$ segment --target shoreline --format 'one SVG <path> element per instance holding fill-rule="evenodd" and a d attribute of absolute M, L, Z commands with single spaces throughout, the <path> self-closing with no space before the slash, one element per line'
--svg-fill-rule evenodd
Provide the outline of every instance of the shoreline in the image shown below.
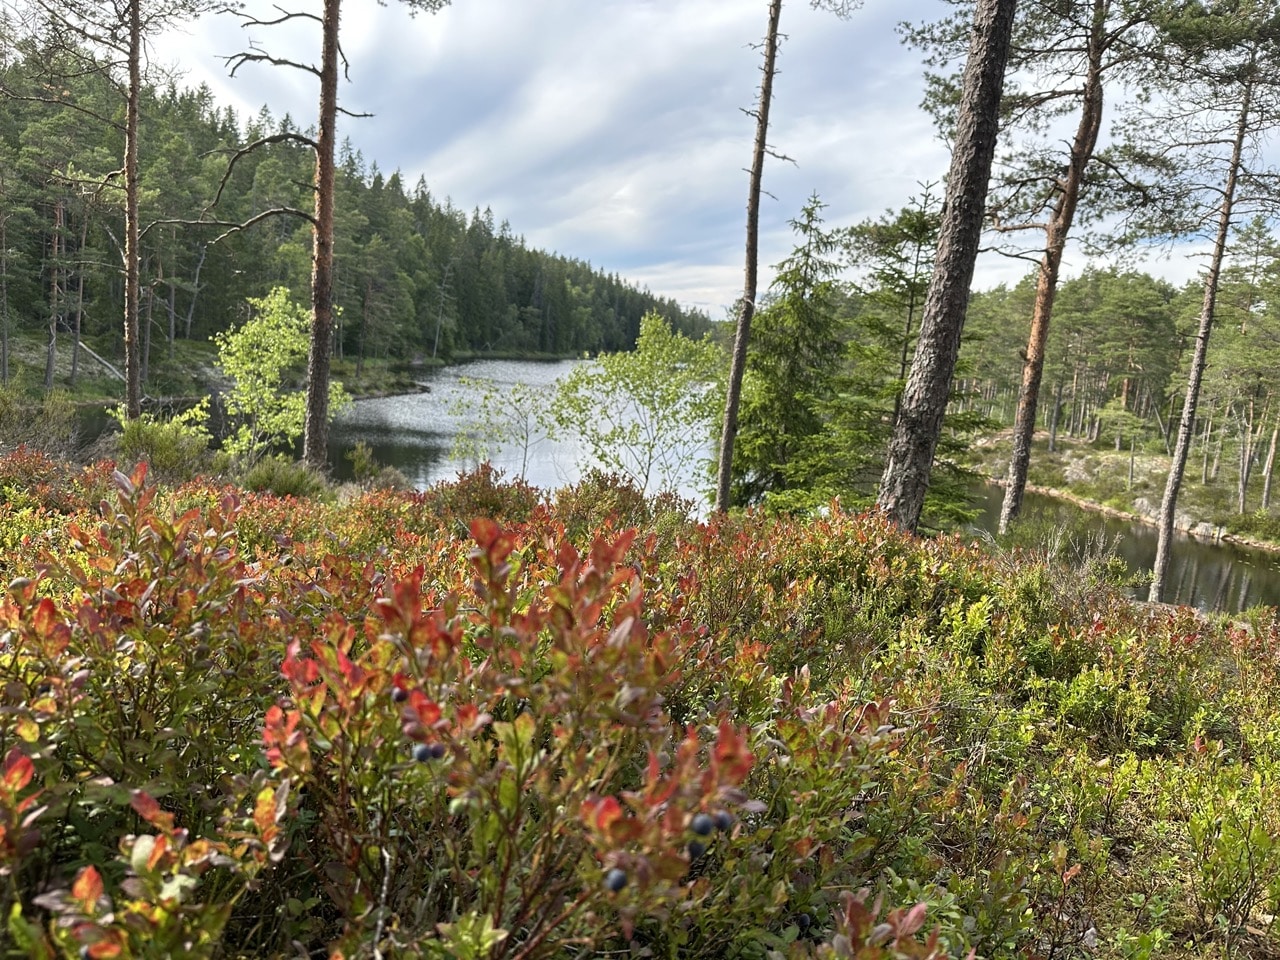
<path fill-rule="evenodd" d="M 1025 487 L 1026 491 L 1069 503 L 1083 510 L 1099 514 L 1108 518 L 1143 524 L 1152 527 L 1158 527 L 1157 518 L 1110 506 L 1106 504 L 1084 498 L 1065 490 L 1028 483 Z M 1274 554 L 1280 554 L 1280 543 L 1232 533 L 1224 528 L 1202 521 L 1190 526 L 1175 524 L 1174 530 L 1198 541 L 1215 544 L 1225 543 Z M 1003 489 L 1007 487 L 1007 479 L 981 474 L 985 481 Z"/>

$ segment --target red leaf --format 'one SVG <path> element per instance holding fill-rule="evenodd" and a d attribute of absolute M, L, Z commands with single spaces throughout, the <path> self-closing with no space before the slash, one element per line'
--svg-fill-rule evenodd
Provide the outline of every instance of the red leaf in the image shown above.
<path fill-rule="evenodd" d="M 80 903 L 85 914 L 95 912 L 97 903 L 103 893 L 103 884 L 102 879 L 96 868 L 91 865 L 82 869 L 73 883 L 71 890 L 72 897 Z"/>
<path fill-rule="evenodd" d="M 607 834 L 611 825 L 622 817 L 623 813 L 620 805 L 614 796 L 601 799 L 588 800 L 584 805 L 584 815 L 590 825 L 599 832 Z"/>
<path fill-rule="evenodd" d="M 15 746 L 6 756 L 3 782 L 6 789 L 14 794 L 26 787 L 30 782 L 34 773 L 33 762 Z"/>
<path fill-rule="evenodd" d="M 155 828 L 167 834 L 173 833 L 174 821 L 173 815 L 162 810 L 157 801 L 143 790 L 134 790 L 131 796 L 130 805 L 140 817 Z"/>

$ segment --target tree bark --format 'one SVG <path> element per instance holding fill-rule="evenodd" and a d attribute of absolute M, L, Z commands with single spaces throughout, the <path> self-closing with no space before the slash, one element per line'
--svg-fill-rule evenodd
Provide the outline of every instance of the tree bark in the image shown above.
<path fill-rule="evenodd" d="M 759 100 L 756 112 L 756 127 L 747 206 L 746 241 L 743 293 L 738 313 L 718 458 L 714 512 L 727 512 L 730 499 L 733 453 L 737 430 L 743 374 L 745 370 L 751 323 L 754 315 L 758 281 L 758 222 L 763 169 L 767 151 L 768 124 L 779 39 L 779 28 L 782 0 L 770 0 Z"/>
<path fill-rule="evenodd" d="M 87 245 L 89 218 L 87 214 L 83 218 L 79 246 L 81 267 L 77 275 L 77 294 L 73 328 L 73 338 L 69 382 L 73 387 L 77 380 L 84 312 L 86 276 L 88 266 L 84 260 L 84 252 Z"/>
<path fill-rule="evenodd" d="M 303 459 L 314 468 L 324 470 L 327 463 L 328 407 L 333 325 L 335 168 L 339 39 L 340 0 L 324 0 L 322 20 L 322 51 L 320 79 L 319 125 L 316 154 L 313 244 L 312 311 L 304 432 Z"/>
<path fill-rule="evenodd" d="M 1261 508 L 1268 511 L 1270 505 L 1273 469 L 1276 455 L 1277 441 L 1280 437 L 1280 421 L 1273 429 L 1264 468 L 1264 479 Z"/>
<path fill-rule="evenodd" d="M 142 32 L 140 5 L 143 0 L 128 0 L 129 31 L 128 72 L 129 77 L 126 97 L 124 178 L 125 200 L 125 237 L 123 254 L 125 279 L 124 302 L 124 336 L 126 391 L 125 413 L 128 419 L 136 419 L 141 414 L 141 363 L 139 337 L 140 258 L 138 142 L 141 80 Z"/>
<path fill-rule="evenodd" d="M 962 83 L 961 100 L 933 277 L 927 295 L 913 363 L 889 445 L 887 462 L 878 493 L 878 506 L 898 527 L 915 532 L 922 512 L 934 456 L 950 392 L 982 229 L 991 167 L 998 134 L 1000 102 L 1017 0 L 976 0 L 970 48 Z"/>
<path fill-rule="evenodd" d="M 1053 407 L 1051 413 L 1049 426 L 1048 453 L 1056 453 L 1058 429 L 1061 415 L 1063 383 L 1060 378 L 1056 385 Z"/>
<path fill-rule="evenodd" d="M 1102 120 L 1104 101 L 1102 33 L 1106 9 L 1106 0 L 1094 0 L 1094 21 L 1088 44 L 1088 68 L 1083 89 L 1081 111 L 1068 162 L 1059 185 L 1059 194 L 1045 232 L 1046 245 L 1039 267 L 1035 300 L 1013 433 L 1013 448 L 998 528 L 1004 534 L 1020 511 L 1026 484 L 1050 323 L 1066 241 L 1074 220 L 1086 171 L 1095 151 Z"/>
<path fill-rule="evenodd" d="M 50 298 L 50 308 L 43 387 L 46 393 L 53 389 L 56 369 L 57 339 L 57 328 L 60 311 L 63 307 L 64 296 L 62 287 L 63 253 L 65 249 L 64 201 L 60 199 L 54 202 L 54 223 L 51 241 Z"/>
<path fill-rule="evenodd" d="M 1249 130 L 1249 120 L 1252 103 L 1253 86 L 1250 82 L 1245 88 L 1234 136 L 1231 159 L 1222 193 L 1217 234 L 1205 281 L 1202 308 L 1173 458 L 1167 480 L 1158 523 L 1158 538 L 1149 598 L 1153 602 L 1160 602 L 1168 567 L 1177 500 L 1188 456 L 1195 423 L 1195 415 L 1206 362 L 1208 343 L 1214 317 L 1218 285 L 1229 237 L 1244 146 Z"/>

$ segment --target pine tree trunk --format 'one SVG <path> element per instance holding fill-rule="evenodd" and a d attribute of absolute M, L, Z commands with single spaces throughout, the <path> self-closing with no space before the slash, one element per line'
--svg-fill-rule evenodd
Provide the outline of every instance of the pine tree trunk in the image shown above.
<path fill-rule="evenodd" d="M 1232 155 L 1224 188 L 1214 249 L 1206 275 L 1202 308 L 1189 375 L 1188 384 L 1173 457 L 1162 502 L 1158 525 L 1158 539 L 1149 599 L 1154 602 L 1160 602 L 1168 567 L 1177 501 L 1189 452 L 1216 304 L 1217 288 L 1229 237 L 1244 144 L 1248 131 L 1253 89 L 1251 84 L 1246 86 L 1232 146 Z"/>
<path fill-rule="evenodd" d="M 1013 448 L 998 528 L 1004 534 L 1020 512 L 1029 467 L 1038 400 L 1053 307 L 1065 244 L 1073 223 L 1087 167 L 1092 159 L 1102 121 L 1104 100 L 1103 77 L 1103 51 L 1100 35 L 1104 22 L 1105 0 L 1094 0 L 1094 20 L 1088 47 L 1088 71 L 1084 83 L 1080 116 L 1066 170 L 1060 181 L 1060 192 L 1045 231 L 1045 251 L 1040 262 L 1034 306 L 1013 433 Z"/>
<path fill-rule="evenodd" d="M 1057 437 L 1062 405 L 1063 381 L 1059 379 L 1056 385 L 1054 401 L 1050 419 L 1049 429 L 1048 452 L 1053 453 L 1057 451 Z"/>
<path fill-rule="evenodd" d="M 141 0 L 128 0 L 129 35 L 128 80 L 126 99 L 124 175 L 125 205 L 125 238 L 123 255 L 125 284 L 124 297 L 124 339 L 126 386 L 125 413 L 128 419 L 136 419 L 141 414 L 141 365 L 139 338 L 140 270 L 139 182 L 138 160 L 139 106 L 141 86 L 140 70 L 142 51 Z"/>
<path fill-rule="evenodd" d="M 143 344 L 141 361 L 140 376 L 141 383 L 145 385 L 149 378 L 149 363 L 151 351 L 153 314 L 155 299 L 154 287 L 148 285 L 147 292 L 147 303 L 145 320 L 142 324 L 142 340 Z"/>
<path fill-rule="evenodd" d="M 739 305 L 718 457 L 714 512 L 724 513 L 728 510 L 731 494 L 733 453 L 737 433 L 742 381 L 746 364 L 751 325 L 755 310 L 758 281 L 758 222 L 764 163 L 767 153 L 767 137 L 779 39 L 779 28 L 782 0 L 770 0 L 759 99 L 755 113 L 756 127 L 748 192 L 743 296 Z"/>
<path fill-rule="evenodd" d="M 322 50 L 320 79 L 319 128 L 316 151 L 312 291 L 312 312 L 304 434 L 303 459 L 314 468 L 323 470 L 327 463 L 328 419 L 328 398 L 331 364 L 333 322 L 335 165 L 339 47 L 340 0 L 324 0 L 322 20 Z"/>
<path fill-rule="evenodd" d="M 1204 430 L 1201 436 L 1201 486 L 1208 486 L 1208 453 L 1213 446 L 1213 415 L 1216 411 L 1216 404 L 1211 403 L 1208 409 L 1208 418 L 1204 423 Z"/>
<path fill-rule="evenodd" d="M 81 267 L 78 272 L 77 283 L 77 294 L 73 330 L 73 339 L 69 383 L 74 386 L 78 376 L 78 366 L 81 350 L 81 339 L 83 323 L 87 266 L 84 262 L 84 253 L 87 242 L 88 228 L 88 215 L 83 218 L 80 240 L 80 253 Z"/>
<path fill-rule="evenodd" d="M 1253 433 L 1254 427 L 1255 401 L 1251 398 L 1246 406 L 1241 426 L 1241 438 L 1239 456 L 1239 467 L 1237 497 L 1237 512 L 1243 515 L 1246 511 L 1247 495 L 1247 489 L 1251 474 L 1253 455 Z"/>
<path fill-rule="evenodd" d="M 888 456 L 878 495 L 878 506 L 899 527 L 913 532 L 919 524 L 951 385 L 981 233 L 992 162 L 998 134 L 999 108 L 1017 0 L 976 0 L 970 48 L 965 70 L 934 273 L 928 292 L 912 367 L 888 449 Z"/>
<path fill-rule="evenodd" d="M 46 393 L 53 389 L 56 369 L 57 341 L 57 329 L 60 310 L 63 308 L 63 292 L 61 286 L 63 275 L 63 252 L 65 248 L 64 225 L 64 202 L 60 199 L 55 202 L 54 211 L 54 222 L 51 242 L 50 297 L 50 308 L 43 387 Z"/>

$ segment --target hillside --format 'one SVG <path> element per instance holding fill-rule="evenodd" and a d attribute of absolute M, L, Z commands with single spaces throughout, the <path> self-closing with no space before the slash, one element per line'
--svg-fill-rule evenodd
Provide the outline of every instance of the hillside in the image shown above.
<path fill-rule="evenodd" d="M 564 356 L 632 346 L 643 314 L 656 310 L 685 332 L 702 333 L 708 318 L 572 256 L 533 248 L 490 209 L 460 210 L 421 180 L 407 185 L 398 172 L 384 173 L 349 141 L 342 146 L 337 182 L 335 358 L 358 367 L 435 361 L 469 353 Z M 276 118 L 266 108 L 244 120 L 213 100 L 209 90 L 169 87 L 144 90 L 140 135 L 142 316 L 145 392 L 153 396 L 182 392 L 185 372 L 174 356 L 184 342 L 201 342 L 245 318 L 246 300 L 285 285 L 300 302 L 310 302 L 311 223 L 302 216 L 263 214 L 310 207 L 313 152 L 288 134 L 298 132 L 290 117 Z M 62 64 L 57 104 L 42 93 L 59 69 L 57 52 L 24 45 L 0 60 L 0 88 L 8 93 L 0 125 L 0 352 L 9 367 L 0 374 L 28 390 L 64 386 L 91 368 L 87 360 L 62 373 L 78 337 L 117 366 L 123 354 L 123 292 L 119 273 L 123 207 L 112 173 L 120 166 L 119 131 L 106 121 L 117 93 L 101 75 Z M 256 141 L 262 146 L 239 155 L 238 148 Z M 257 220 L 244 231 L 226 227 Z"/>

